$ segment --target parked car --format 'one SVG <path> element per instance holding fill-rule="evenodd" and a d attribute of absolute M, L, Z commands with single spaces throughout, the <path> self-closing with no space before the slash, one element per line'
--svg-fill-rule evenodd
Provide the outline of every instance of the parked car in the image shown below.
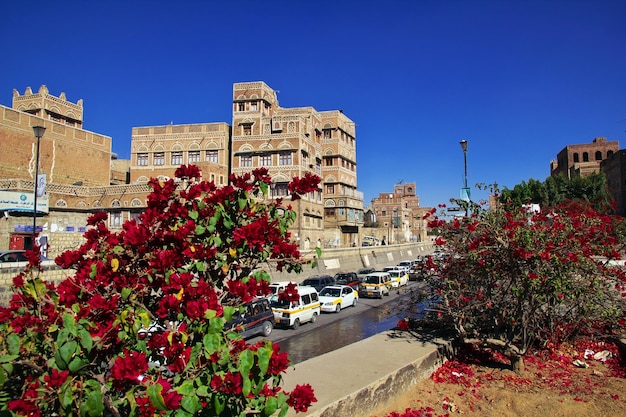
<path fill-rule="evenodd" d="M 392 287 L 397 288 L 407 285 L 408 283 L 409 278 L 407 273 L 403 270 L 397 269 L 392 269 L 388 271 L 387 271 L 391 277 Z"/>
<path fill-rule="evenodd" d="M 316 276 L 312 276 L 304 280 L 301 285 L 303 286 L 307 286 L 315 288 L 319 292 L 323 288 L 329 285 L 335 284 L 335 281 L 333 277 L 329 275 L 320 275 Z"/>
<path fill-rule="evenodd" d="M 278 282 L 274 282 L 268 285 L 271 291 L 266 297 L 271 299 L 271 298 L 281 292 L 291 283 L 295 285 L 297 285 L 297 283 L 292 281 L 282 281 Z"/>
<path fill-rule="evenodd" d="M 358 291 L 361 281 L 356 272 L 342 272 L 335 274 L 334 279 L 336 284 L 349 286 L 353 288 Z"/>
<path fill-rule="evenodd" d="M 298 302 L 292 302 L 274 296 L 270 304 L 273 311 L 276 324 L 297 329 L 301 323 L 310 322 L 315 323 L 321 311 L 321 307 L 317 290 L 313 287 L 299 286 L 297 288 L 299 298 Z"/>
<path fill-rule="evenodd" d="M 375 272 L 375 268 L 370 267 L 366 267 L 357 270 L 357 277 L 362 281 L 363 278 L 367 275 L 373 272 Z"/>
<path fill-rule="evenodd" d="M 261 334 L 265 337 L 269 336 L 273 330 L 275 319 L 273 311 L 267 298 L 259 297 L 247 303 L 244 313 L 235 313 L 231 321 L 226 324 L 227 328 L 235 329 L 245 338 L 251 337 L 256 335 Z"/>
<path fill-rule="evenodd" d="M 360 288 L 359 296 L 364 297 L 376 297 L 382 299 L 384 295 L 389 295 L 390 289 L 392 285 L 390 274 L 387 272 L 372 272 L 363 278 Z"/>
<path fill-rule="evenodd" d="M 356 306 L 358 295 L 357 291 L 352 287 L 344 285 L 332 285 L 323 288 L 319 294 L 319 298 L 322 312 L 330 312 L 339 313 L 343 307 L 352 306 Z"/>

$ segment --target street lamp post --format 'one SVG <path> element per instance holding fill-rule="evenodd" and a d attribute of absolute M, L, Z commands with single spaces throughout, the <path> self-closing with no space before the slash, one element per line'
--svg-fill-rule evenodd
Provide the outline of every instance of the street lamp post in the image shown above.
<path fill-rule="evenodd" d="M 35 246 L 36 230 L 37 205 L 38 193 L 38 184 L 39 168 L 40 146 L 40 140 L 43 136 L 45 132 L 46 128 L 42 126 L 33 126 L 33 130 L 34 134 L 37 139 L 36 150 L 36 161 L 35 165 L 34 188 L 34 196 L 33 219 L 33 227 L 32 236 L 31 249 Z"/>
<path fill-rule="evenodd" d="M 467 157 L 468 141 L 466 140 L 461 140 L 460 143 L 461 147 L 463 151 L 464 159 L 464 183 L 463 196 L 467 199 L 467 203 L 465 213 L 466 217 L 468 216 L 469 212 L 469 192 L 467 180 Z"/>

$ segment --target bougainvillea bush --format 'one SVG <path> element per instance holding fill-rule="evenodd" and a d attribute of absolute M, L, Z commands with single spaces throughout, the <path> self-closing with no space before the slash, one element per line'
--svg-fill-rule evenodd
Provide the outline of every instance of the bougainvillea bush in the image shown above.
<path fill-rule="evenodd" d="M 415 295 L 410 307 L 426 305 L 429 312 L 424 320 L 451 330 L 463 341 L 478 341 L 491 348 L 498 347 L 510 357 L 514 368 L 523 367 L 522 359 L 532 346 L 551 347 L 580 336 L 603 338 L 613 337 L 623 333 L 626 289 L 624 269 L 608 262 L 621 258 L 624 243 L 623 218 L 599 214 L 586 203 L 570 201 L 554 207 L 543 208 L 538 212 L 522 207 L 501 207 L 489 210 L 474 206 L 470 216 L 446 218 L 436 214 L 436 209 L 429 213 L 429 226 L 440 233 L 436 241 L 446 255 L 440 262 L 430 261 L 429 268 L 435 272 L 427 278 L 427 289 Z"/>
<path fill-rule="evenodd" d="M 0 409 L 15 415 L 114 416 L 230 416 L 286 414 L 289 408 L 304 412 L 316 398 L 309 384 L 299 385 L 291 392 L 281 390 L 282 375 L 289 366 L 288 355 L 266 339 L 250 344 L 234 332 L 224 326 L 243 303 L 268 292 L 269 274 L 258 266 L 270 260 L 279 269 L 299 272 L 304 264 L 287 230 L 295 219 L 295 212 L 281 201 L 266 199 L 271 180 L 264 168 L 242 176 L 231 176 L 229 185 L 221 188 L 203 180 L 196 166 L 180 166 L 174 179 L 162 182 L 151 180 L 153 191 L 148 197 L 147 208 L 136 220 L 127 221 L 117 234 L 106 227 L 106 214 L 100 212 L 89 217 L 85 243 L 78 250 L 65 252 L 55 260 L 60 266 L 76 272 L 57 285 L 41 280 L 38 255 L 32 251 L 29 269 L 14 279 L 14 293 L 9 308 L 0 308 Z M 308 175 L 289 184 L 292 200 L 317 189 L 320 177 Z M 285 297 L 298 297 L 291 287 Z"/>

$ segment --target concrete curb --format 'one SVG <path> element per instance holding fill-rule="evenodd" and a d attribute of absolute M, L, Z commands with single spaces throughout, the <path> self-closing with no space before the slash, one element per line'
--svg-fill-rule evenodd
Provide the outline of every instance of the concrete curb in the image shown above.
<path fill-rule="evenodd" d="M 310 384 L 314 389 L 317 400 L 307 413 L 296 413 L 291 409 L 286 416 L 334 417 L 338 416 L 369 417 L 373 410 L 389 402 L 397 395 L 402 393 L 412 386 L 427 378 L 451 356 L 452 345 L 449 340 L 434 338 L 422 338 L 409 332 L 401 332 L 392 330 L 297 364 L 287 372 L 282 385 L 285 391 L 290 391 L 298 384 Z"/>

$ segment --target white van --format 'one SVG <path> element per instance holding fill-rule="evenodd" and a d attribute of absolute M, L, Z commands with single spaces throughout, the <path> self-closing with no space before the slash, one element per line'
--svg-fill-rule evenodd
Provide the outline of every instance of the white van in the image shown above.
<path fill-rule="evenodd" d="M 297 289 L 299 296 L 299 302 L 295 303 L 287 300 L 282 300 L 277 296 L 273 296 L 271 300 L 271 304 L 276 324 L 297 329 L 300 324 L 307 322 L 314 323 L 320 314 L 321 308 L 317 290 L 315 288 L 306 286 L 298 286 Z"/>

